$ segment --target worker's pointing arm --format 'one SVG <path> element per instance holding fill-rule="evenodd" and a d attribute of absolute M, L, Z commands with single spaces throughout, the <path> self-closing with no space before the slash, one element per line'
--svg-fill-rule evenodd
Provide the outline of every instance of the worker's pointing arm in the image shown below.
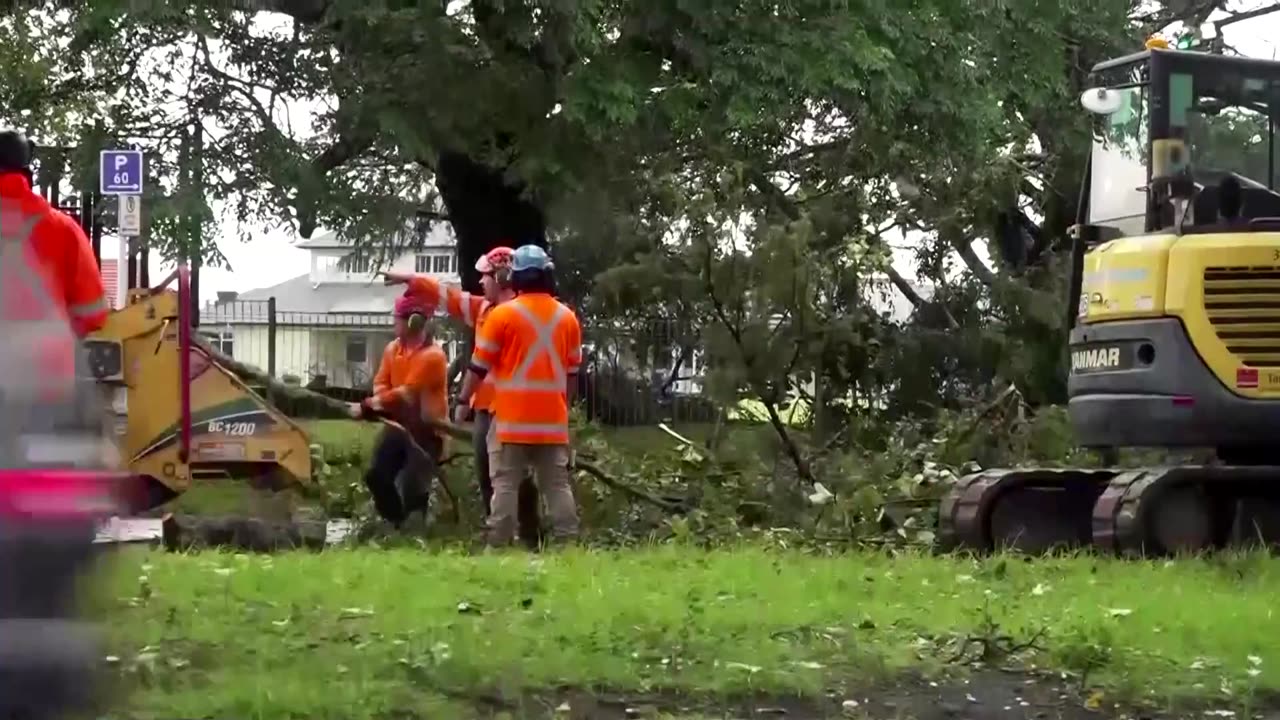
<path fill-rule="evenodd" d="M 456 287 L 446 285 L 429 276 L 394 273 L 385 273 L 386 283 L 393 284 L 402 282 L 407 284 L 407 293 L 426 302 L 433 307 L 443 307 L 449 316 L 462 321 L 468 326 L 474 326 L 486 302 L 483 297 L 468 293 Z"/>
<path fill-rule="evenodd" d="M 63 286 L 65 294 L 64 301 L 73 331 L 81 338 L 103 327 L 106 322 L 109 308 L 98 262 L 94 256 L 91 244 L 81 228 L 70 219 L 60 215 L 57 219 L 63 230 L 65 241 L 65 261 L 63 266 L 66 276 Z"/>

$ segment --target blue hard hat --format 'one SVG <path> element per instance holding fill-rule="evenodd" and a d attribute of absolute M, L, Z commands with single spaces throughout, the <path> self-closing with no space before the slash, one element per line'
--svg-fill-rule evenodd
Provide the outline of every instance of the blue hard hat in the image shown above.
<path fill-rule="evenodd" d="M 532 270 L 547 270 L 552 268 L 553 264 L 549 256 L 542 248 L 532 244 L 520 246 L 514 251 L 512 265 L 512 272 L 518 272 Z"/>

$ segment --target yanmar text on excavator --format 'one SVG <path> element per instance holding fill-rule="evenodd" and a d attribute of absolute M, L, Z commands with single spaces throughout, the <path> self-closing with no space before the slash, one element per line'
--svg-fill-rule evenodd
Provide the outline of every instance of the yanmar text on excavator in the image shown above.
<path fill-rule="evenodd" d="M 938 537 L 941 549 L 988 551 L 1002 547 L 1037 552 L 1056 547 L 1087 546 L 1122 555 L 1157 555 L 1251 543 L 1280 544 L 1280 350 L 1280 195 L 1277 188 L 1275 132 L 1280 101 L 1280 62 L 1170 49 L 1154 39 L 1143 52 L 1098 64 L 1080 102 L 1097 120 L 1074 236 L 1071 306 L 1069 413 L 1078 444 L 1091 448 L 1213 448 L 1217 459 L 1211 464 L 1127 469 L 1024 469 L 983 471 L 961 479 L 940 504 Z"/>

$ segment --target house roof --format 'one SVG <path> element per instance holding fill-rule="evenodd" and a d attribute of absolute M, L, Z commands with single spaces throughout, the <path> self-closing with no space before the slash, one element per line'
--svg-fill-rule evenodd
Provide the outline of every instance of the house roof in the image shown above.
<path fill-rule="evenodd" d="M 338 238 L 336 232 L 329 231 L 298 242 L 294 244 L 295 247 L 303 249 L 334 249 L 347 248 L 352 247 L 350 243 L 344 242 Z"/>
<path fill-rule="evenodd" d="M 295 248 L 310 250 L 319 250 L 352 249 L 352 243 L 339 238 L 335 231 L 327 231 L 310 238 L 293 243 Z M 433 223 L 430 230 L 420 243 L 421 247 L 452 247 L 456 244 L 450 227 L 447 223 Z"/>
<path fill-rule="evenodd" d="M 273 286 L 246 291 L 233 300 L 215 303 L 201 311 L 201 323 L 255 324 L 268 322 L 268 300 L 273 296 L 276 301 L 277 323 L 284 325 L 350 325 L 391 324 L 390 314 L 397 296 L 403 293 L 403 287 L 384 285 L 380 282 L 365 283 L 326 283 L 313 285 L 307 273 Z"/>

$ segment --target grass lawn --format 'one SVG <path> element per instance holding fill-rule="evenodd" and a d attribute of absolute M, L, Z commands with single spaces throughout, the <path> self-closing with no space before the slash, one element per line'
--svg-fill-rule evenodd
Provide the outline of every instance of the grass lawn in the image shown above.
<path fill-rule="evenodd" d="M 1068 702 L 1079 710 L 1081 699 L 1137 701 L 1164 708 L 1192 694 L 1217 709 L 1251 703 L 1258 689 L 1280 689 L 1280 617 L 1272 610 L 1280 589 L 1280 563 L 1262 556 L 1152 563 L 1127 563 L 1087 558 L 1036 561 L 859 555 L 819 557 L 752 549 L 712 553 L 668 547 L 628 553 L 580 552 L 470 556 L 409 550 L 356 549 L 273 556 L 122 551 L 111 573 L 113 666 L 135 688 L 127 718 L 421 718 L 532 717 L 535 698 L 553 710 L 570 687 L 650 697 L 802 696 L 840 708 L 841 698 L 860 698 L 867 709 L 867 689 L 917 668 L 943 684 L 950 673 L 969 671 L 983 644 L 991 651 L 986 664 L 1064 670 L 1086 678 Z M 665 717 L 724 717 L 690 712 Z"/>

